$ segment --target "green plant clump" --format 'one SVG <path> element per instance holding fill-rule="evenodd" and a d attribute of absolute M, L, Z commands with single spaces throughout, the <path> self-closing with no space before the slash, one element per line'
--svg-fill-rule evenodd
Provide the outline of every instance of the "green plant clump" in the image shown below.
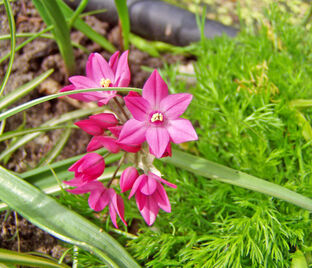
<path fill-rule="evenodd" d="M 308 197 L 312 197 L 312 144 L 311 117 L 312 77 L 312 33 L 306 31 L 304 27 L 290 23 L 289 18 L 274 7 L 268 13 L 268 19 L 256 31 L 244 29 L 235 40 L 224 36 L 210 40 L 202 40 L 196 48 L 195 77 L 197 82 L 191 86 L 191 91 L 194 95 L 192 106 L 188 111 L 189 118 L 196 122 L 199 139 L 189 150 L 207 159 L 267 180 L 285 187 Z M 311 268 L 312 235 L 311 212 L 274 198 L 248 190 L 200 177 L 196 177 L 185 171 L 179 170 L 170 165 L 158 164 L 164 176 L 178 185 L 177 191 L 168 189 L 172 208 L 172 214 L 161 213 L 152 229 L 141 224 L 139 236 L 128 243 L 130 250 L 137 259 L 147 267 L 289 267 L 296 263 L 295 253 L 302 251 Z M 175 92 L 185 92 L 186 82 L 181 81 L 181 74 L 176 68 L 167 66 L 163 73 L 168 79 L 171 90 Z M 307 100 L 303 108 L 301 99 Z"/>

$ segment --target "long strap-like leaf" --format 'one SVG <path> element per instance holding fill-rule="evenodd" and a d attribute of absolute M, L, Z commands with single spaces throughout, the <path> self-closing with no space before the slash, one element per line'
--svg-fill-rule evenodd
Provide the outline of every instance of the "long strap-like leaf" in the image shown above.
<path fill-rule="evenodd" d="M 271 196 L 275 197 L 296 205 L 302 208 L 312 211 L 312 199 L 309 198 L 281 186 L 256 177 L 247 174 L 230 168 L 199 157 L 194 156 L 177 150 L 173 150 L 171 158 L 163 158 L 162 161 L 169 163 L 198 175 L 223 182 L 238 186 L 265 194 Z"/>
<path fill-rule="evenodd" d="M 105 232 L 95 225 L 78 214 L 68 209 L 56 201 L 25 181 L 14 175 L 11 172 L 0 166 L 0 199 L 9 205 L 9 206 L 35 225 L 56 237 L 69 243 L 75 244 L 94 253 L 111 267 L 129 267 L 134 268 L 139 266 L 129 254 L 121 245 Z"/>

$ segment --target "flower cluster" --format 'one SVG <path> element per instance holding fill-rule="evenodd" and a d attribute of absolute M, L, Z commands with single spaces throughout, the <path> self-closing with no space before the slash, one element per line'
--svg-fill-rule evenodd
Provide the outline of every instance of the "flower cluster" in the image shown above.
<path fill-rule="evenodd" d="M 160 172 L 153 165 L 154 158 L 171 156 L 171 142 L 178 144 L 189 141 L 197 140 L 197 135 L 190 121 L 180 117 L 185 111 L 192 99 L 192 95 L 187 93 L 169 94 L 167 85 L 155 69 L 142 88 L 142 95 L 131 90 L 125 98 L 117 95 L 116 87 L 128 87 L 130 82 L 130 72 L 127 59 L 128 50 L 119 57 L 119 52 L 114 53 L 108 63 L 99 53 L 93 53 L 89 56 L 86 67 L 86 76 L 73 76 L 68 79 L 72 83 L 60 91 L 68 91 L 87 88 L 114 88 L 111 90 L 72 94 L 70 97 L 84 102 L 96 101 L 99 106 L 106 105 L 113 99 L 117 104 L 115 108 L 120 109 L 109 113 L 105 112 L 91 116 L 87 119 L 79 121 L 75 123 L 78 127 L 93 136 L 87 147 L 87 154 L 69 168 L 75 175 L 73 180 L 63 182 L 75 188 L 68 191 L 74 194 L 80 194 L 89 193 L 88 204 L 94 211 L 101 211 L 108 205 L 110 216 L 115 227 L 118 228 L 117 221 L 117 214 L 125 225 L 127 224 L 124 218 L 124 205 L 122 197 L 111 187 L 115 174 L 105 186 L 98 179 L 105 170 L 105 162 L 104 157 L 92 151 L 105 147 L 111 153 L 124 151 L 124 155 L 118 165 L 115 173 L 116 175 L 123 161 L 132 161 L 134 165 L 127 168 L 122 172 L 119 182 L 121 192 L 130 191 L 129 199 L 134 196 L 139 210 L 146 223 L 151 226 L 155 221 L 160 208 L 166 212 L 171 212 L 171 206 L 163 184 L 176 189 L 175 185 L 161 178 Z M 128 119 L 123 121 L 118 115 L 122 113 Z M 125 107 L 119 102 L 123 99 Z"/>

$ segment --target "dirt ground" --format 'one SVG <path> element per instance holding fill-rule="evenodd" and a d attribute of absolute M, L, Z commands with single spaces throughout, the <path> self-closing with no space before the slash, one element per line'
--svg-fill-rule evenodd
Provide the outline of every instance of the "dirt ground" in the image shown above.
<path fill-rule="evenodd" d="M 64 86 L 68 84 L 68 79 L 65 74 L 64 65 L 55 42 L 48 39 L 38 38 L 27 45 L 16 53 L 12 73 L 5 90 L 5 95 L 51 68 L 56 71 L 41 85 L 31 93 L 15 104 L 17 105 L 39 97 L 55 93 Z M 62 248 L 55 238 L 37 228 L 23 218 L 18 217 L 18 228 L 16 228 L 16 220 L 13 212 L 9 213 L 7 217 L 5 212 L 0 215 L 1 232 L 0 237 L 0 248 L 15 250 L 19 249 L 23 252 L 34 251 L 45 253 L 57 258 L 61 256 Z M 55 143 L 61 134 L 63 130 L 55 130 L 42 135 L 15 152 L 5 167 L 16 172 L 21 172 L 35 167 L 41 159 Z M 49 101 L 34 107 L 26 111 L 26 123 L 25 128 L 37 127 L 48 120 L 77 108 L 88 107 L 85 103 L 75 102 L 68 102 L 65 98 Z M 141 69 L 141 65 L 153 68 L 160 68 L 164 62 L 173 63 L 177 61 L 184 63 L 188 60 L 181 56 L 164 55 L 160 58 L 152 58 L 148 54 L 131 47 L 129 57 L 129 61 L 132 77 L 131 86 L 142 87 L 149 74 Z M 30 1 L 24 0 L 11 3 L 15 17 L 17 33 L 37 32 L 43 29 L 45 25 Z M 84 131 L 74 130 L 62 153 L 57 160 L 68 158 L 86 152 L 86 146 L 90 138 Z M 106 37 L 118 48 L 119 44 L 119 28 L 100 21 L 93 17 L 86 17 L 85 21 L 95 30 Z M 73 30 L 71 36 L 72 40 L 86 47 L 89 51 L 101 53 L 105 58 L 109 60 L 110 54 L 84 36 L 82 33 Z M 85 65 L 88 55 L 75 48 L 75 55 L 77 70 L 76 75 L 85 75 Z M 5 131 L 15 130 L 25 121 L 22 113 L 8 119 L 6 124 Z M 4 6 L 0 4 L 0 35 L 9 34 L 9 29 Z M 0 58 L 10 52 L 10 41 L 0 41 Z M 0 65 L 0 77 L 4 77 L 7 67 L 8 59 Z M 0 153 L 8 144 L 0 142 Z M 26 39 L 18 38 L 17 45 Z"/>

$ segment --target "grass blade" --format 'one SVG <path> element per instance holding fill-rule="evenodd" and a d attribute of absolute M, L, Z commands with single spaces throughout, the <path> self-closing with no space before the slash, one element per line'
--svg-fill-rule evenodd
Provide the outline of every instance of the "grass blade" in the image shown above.
<path fill-rule="evenodd" d="M 12 70 L 13 63 L 15 54 L 16 38 L 15 37 L 16 31 L 14 17 L 11 7 L 8 0 L 4 0 L 5 9 L 7 14 L 9 23 L 11 39 L 11 49 L 10 58 L 6 73 L 1 84 L 0 89 L 0 96 L 2 95 L 5 87 L 9 78 L 10 74 Z"/>
<path fill-rule="evenodd" d="M 305 209 L 312 211 L 312 199 L 309 198 L 276 184 L 267 181 L 227 167 L 207 160 L 202 158 L 191 155 L 177 150 L 173 150 L 173 154 L 171 158 L 166 158 L 162 159 L 164 162 L 169 163 L 198 175 L 230 184 L 238 186 L 258 192 L 275 197 Z"/>
<path fill-rule="evenodd" d="M 58 118 L 49 120 L 40 126 L 42 127 L 48 127 L 55 126 L 74 119 L 88 115 L 94 112 L 99 112 L 102 110 L 99 106 L 97 108 L 85 110 L 85 109 L 78 110 L 64 114 Z M 12 146 L 5 150 L 0 154 L 0 160 L 2 160 L 8 155 L 9 155 L 17 149 L 31 140 L 37 137 L 42 133 L 40 132 L 34 132 L 36 133 L 29 134 L 21 138 L 15 142 Z"/>
<path fill-rule="evenodd" d="M 18 113 L 34 106 L 41 103 L 60 97 L 68 95 L 86 92 L 101 91 L 106 91 L 117 90 L 121 92 L 133 91 L 140 92 L 141 92 L 141 89 L 135 88 L 126 87 L 120 88 L 111 87 L 109 88 L 100 88 L 86 89 L 69 91 L 55 94 L 43 97 L 30 101 L 19 106 L 13 108 L 0 114 L 0 121 L 14 115 Z"/>
<path fill-rule="evenodd" d="M 95 31 L 81 19 L 77 18 L 73 23 L 74 28 L 75 28 L 80 31 L 87 36 L 87 37 L 101 46 L 106 50 L 112 53 L 116 51 L 116 48 L 106 39 L 101 35 Z M 62 0 L 58 0 L 55 2 L 57 2 L 65 17 L 68 19 L 72 18 L 74 11 L 69 7 Z"/>
<path fill-rule="evenodd" d="M 48 26 L 53 25 L 52 33 L 54 34 L 57 43 L 61 54 L 66 66 L 67 72 L 68 70 L 69 75 L 74 73 L 75 69 L 75 62 L 73 48 L 71 44 L 70 33 L 66 20 L 61 10 L 55 0 L 32 0 L 41 16 L 45 22 Z"/>
<path fill-rule="evenodd" d="M 61 205 L 56 201 L 22 179 L 16 176 L 2 167 L 0 167 L 0 199 L 9 205 L 9 207 L 15 210 L 28 220 L 43 230 L 64 241 L 78 246 L 94 253 L 102 260 L 111 267 L 140 267 L 123 247 L 109 235 L 98 227 L 78 214 Z"/>
<path fill-rule="evenodd" d="M 52 68 L 44 73 L 36 77 L 36 78 L 29 82 L 23 85 L 9 94 L 2 98 L 0 102 L 0 110 L 1 110 L 7 107 L 12 104 L 19 99 L 26 95 L 30 92 L 35 88 L 43 81 L 49 76 L 53 73 L 54 70 Z"/>
<path fill-rule="evenodd" d="M 30 254 L 21 253 L 14 251 L 4 249 L 0 249 L 0 261 L 1 263 L 10 264 L 22 265 L 34 267 L 40 267 L 61 268 L 70 268 L 70 266 L 64 264 L 60 264 L 50 259 L 36 256 L 28 255 Z"/>
<path fill-rule="evenodd" d="M 128 11 L 127 2 L 126 0 L 115 0 L 115 3 L 117 10 L 122 31 L 123 44 L 123 48 L 126 50 L 128 49 L 129 45 L 130 24 L 130 23 Z"/>

